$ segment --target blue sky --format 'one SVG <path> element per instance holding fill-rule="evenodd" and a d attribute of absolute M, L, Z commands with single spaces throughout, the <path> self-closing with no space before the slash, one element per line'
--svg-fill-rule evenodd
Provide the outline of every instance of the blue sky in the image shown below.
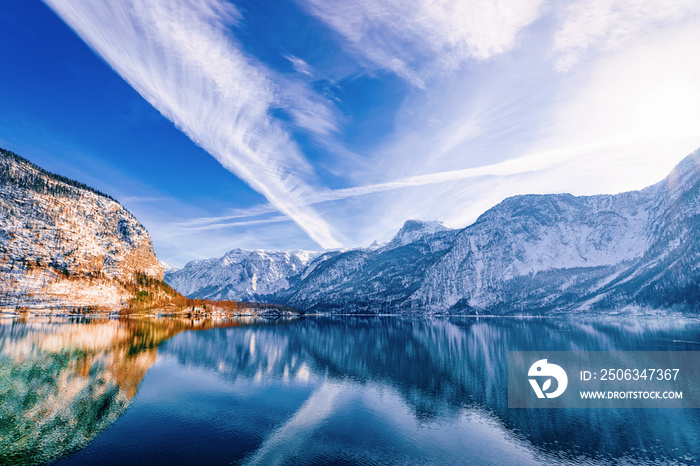
<path fill-rule="evenodd" d="M 492 205 L 514 194 L 569 192 L 576 194 L 612 193 L 641 188 L 660 180 L 678 161 L 700 145 L 700 4 L 695 0 L 583 0 L 579 1 L 367 0 L 226 1 L 222 0 L 48 0 L 4 3 L 0 17 L 0 58 L 5 67 L 0 79 L 0 145 L 48 169 L 93 185 L 119 199 L 150 230 L 159 258 L 178 267 L 191 260 L 217 256 L 233 248 L 312 249 L 367 246 L 374 240 L 385 241 L 409 218 L 443 221 L 448 227 L 465 227 Z"/>

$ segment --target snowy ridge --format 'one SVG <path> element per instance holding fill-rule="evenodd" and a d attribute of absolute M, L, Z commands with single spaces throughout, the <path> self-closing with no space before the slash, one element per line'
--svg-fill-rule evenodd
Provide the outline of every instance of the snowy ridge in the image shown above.
<path fill-rule="evenodd" d="M 284 273 L 267 276 L 262 283 L 280 283 L 265 288 L 265 299 L 316 312 L 458 313 L 537 314 L 556 312 L 636 312 L 646 309 L 678 309 L 698 313 L 700 300 L 700 150 L 686 157 L 663 181 L 642 190 L 613 195 L 575 196 L 568 194 L 515 196 L 505 200 L 480 216 L 475 223 L 461 230 L 450 230 L 436 222 L 407 221 L 389 243 L 361 249 L 327 252 Z M 225 281 L 211 274 L 195 286 L 196 275 L 182 273 L 173 286 L 181 292 L 196 289 L 205 283 L 213 289 L 234 289 L 254 297 L 250 275 L 227 271 Z M 255 266 L 260 259 L 249 253 L 240 254 L 235 271 Z"/>
<path fill-rule="evenodd" d="M 175 267 L 170 265 L 163 261 L 159 261 L 159 262 L 163 269 L 164 274 L 171 273 L 173 273 L 179 270 L 181 270 L 177 267 Z"/>
<path fill-rule="evenodd" d="M 234 249 L 220 258 L 188 262 L 181 270 L 166 270 L 165 281 L 181 293 L 189 297 L 206 299 L 254 301 L 262 297 L 274 294 L 289 287 L 291 277 L 302 272 L 306 265 L 319 253 L 308 251 L 275 251 Z"/>

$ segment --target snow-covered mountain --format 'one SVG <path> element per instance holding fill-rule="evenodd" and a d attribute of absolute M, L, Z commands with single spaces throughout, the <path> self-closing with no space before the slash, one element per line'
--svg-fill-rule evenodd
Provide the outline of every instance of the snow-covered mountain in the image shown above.
<path fill-rule="evenodd" d="M 157 261 L 149 234 L 140 222 L 112 198 L 83 184 L 46 171 L 13 153 L 0 149 L 0 307 L 83 307 L 120 308 L 132 297 L 132 292 L 125 289 L 124 284 L 133 281 L 137 273 L 156 279 L 162 279 L 162 266 Z"/>
<path fill-rule="evenodd" d="M 437 223 L 409 220 L 388 244 L 368 248 L 324 253 L 284 275 L 283 286 L 273 286 L 259 292 L 260 297 L 310 311 L 329 312 L 528 313 L 605 311 L 610 312 L 632 312 L 639 309 L 680 309 L 700 312 L 700 150 L 686 157 L 664 180 L 643 190 L 612 195 L 576 196 L 568 194 L 515 196 L 505 200 L 480 216 L 474 224 L 459 230 L 450 230 Z M 240 253 L 233 272 L 208 275 L 194 287 L 192 274 L 181 274 L 173 286 L 181 292 L 205 288 L 245 290 L 252 289 L 252 275 L 239 272 L 249 267 L 257 271 L 257 258 Z M 220 260 L 199 262 L 211 265 Z"/>
<path fill-rule="evenodd" d="M 385 247 L 385 250 L 393 249 L 420 241 L 425 238 L 439 232 L 448 230 L 449 229 L 439 222 L 428 222 L 417 220 L 407 220 L 402 227 L 392 239 Z"/>
<path fill-rule="evenodd" d="M 290 277 L 300 274 L 306 266 L 319 253 L 308 251 L 288 251 L 284 252 L 236 249 L 226 253 L 223 257 L 189 262 L 181 270 L 166 269 L 164 280 L 181 293 L 191 298 L 222 300 L 251 301 L 260 300 L 290 287 Z"/>
<path fill-rule="evenodd" d="M 177 267 L 174 267 L 163 261 L 159 261 L 159 262 L 163 269 L 164 274 L 173 273 L 179 270 L 181 270 Z"/>

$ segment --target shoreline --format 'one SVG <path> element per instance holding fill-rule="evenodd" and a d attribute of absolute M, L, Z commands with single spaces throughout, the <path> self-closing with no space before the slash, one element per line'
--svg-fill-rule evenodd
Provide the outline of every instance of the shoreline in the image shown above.
<path fill-rule="evenodd" d="M 680 312 L 672 312 L 660 310 L 638 313 L 627 313 L 613 312 L 609 313 L 597 312 L 588 314 L 580 313 L 524 314 L 492 314 L 484 315 L 437 313 L 340 313 L 306 312 L 299 310 L 281 310 L 273 307 L 258 309 L 250 308 L 237 311 L 213 311 L 198 309 L 193 310 L 189 309 L 179 311 L 163 310 L 157 310 L 150 312 L 123 312 L 123 310 L 99 310 L 79 311 L 71 308 L 53 309 L 13 309 L 0 307 L 0 319 L 24 317 L 96 318 L 120 318 L 127 317 L 150 318 L 221 318 L 244 317 L 296 318 L 313 317 L 336 317 L 377 318 L 390 317 L 418 319 L 427 318 L 464 318 L 480 320 L 485 319 L 542 320 L 573 320 L 602 319 L 625 320 L 645 319 L 680 320 L 700 320 L 700 315 Z"/>

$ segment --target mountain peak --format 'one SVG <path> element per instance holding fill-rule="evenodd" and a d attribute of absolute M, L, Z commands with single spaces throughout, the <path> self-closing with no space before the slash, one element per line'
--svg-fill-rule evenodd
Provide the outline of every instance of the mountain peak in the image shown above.
<path fill-rule="evenodd" d="M 435 221 L 425 221 L 414 219 L 410 219 L 405 222 L 401 228 L 388 244 L 386 248 L 391 249 L 415 242 L 427 236 L 437 233 L 437 232 L 449 230 L 449 228 L 445 227 L 441 222 Z"/>
<path fill-rule="evenodd" d="M 365 249 L 372 251 L 379 249 L 385 245 L 385 243 L 381 243 L 376 240 L 375 240 Z"/>
<path fill-rule="evenodd" d="M 163 269 L 164 273 L 173 273 L 179 270 L 180 270 L 180 268 L 172 266 L 163 261 L 159 261 L 159 262 Z"/>
<path fill-rule="evenodd" d="M 689 177 L 697 178 L 700 174 L 700 147 L 680 161 L 672 170 L 667 178 L 671 183 L 686 179 Z"/>
<path fill-rule="evenodd" d="M 664 194 L 660 198 L 667 199 L 674 199 L 686 192 L 693 190 L 700 180 L 700 147 L 678 162 L 665 178 L 659 182 L 642 190 L 642 192 L 653 193 L 657 193 L 651 195 L 658 196 L 660 195 L 656 192 L 660 189 Z"/>
<path fill-rule="evenodd" d="M 410 231 L 431 229 L 435 232 L 438 231 L 447 230 L 448 228 L 444 226 L 441 222 L 435 221 L 424 221 L 416 219 L 410 219 L 405 221 L 401 229 L 402 230 L 412 230 Z"/>
<path fill-rule="evenodd" d="M 167 283 L 189 297 L 205 299 L 253 301 L 264 295 L 270 295 L 290 287 L 289 279 L 303 270 L 309 262 L 318 256 L 318 252 L 302 250 L 278 251 L 260 249 L 252 250 L 237 248 L 227 252 L 222 257 L 189 262 L 181 269 L 167 272 L 164 279 Z"/>

